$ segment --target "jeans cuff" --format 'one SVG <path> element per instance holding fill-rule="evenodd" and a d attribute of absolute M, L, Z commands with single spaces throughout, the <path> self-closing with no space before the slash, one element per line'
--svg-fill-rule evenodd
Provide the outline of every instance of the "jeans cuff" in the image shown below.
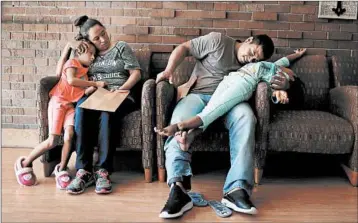
<path fill-rule="evenodd" d="M 230 188 L 225 191 L 223 191 L 224 195 L 237 188 L 240 188 L 245 190 L 250 197 L 252 194 L 252 192 L 253 186 L 249 185 L 246 181 L 238 181 L 234 183 Z"/>
<path fill-rule="evenodd" d="M 185 176 L 173 177 L 167 181 L 169 182 L 167 183 L 170 188 L 170 186 L 171 184 L 177 182 L 181 182 L 185 190 L 190 191 L 191 189 L 191 175 L 187 176 Z"/>

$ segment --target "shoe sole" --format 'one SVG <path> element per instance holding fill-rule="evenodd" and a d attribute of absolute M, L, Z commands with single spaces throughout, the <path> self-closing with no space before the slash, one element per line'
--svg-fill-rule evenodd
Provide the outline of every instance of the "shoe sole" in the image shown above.
<path fill-rule="evenodd" d="M 112 189 L 108 190 L 103 189 L 101 190 L 97 191 L 99 190 L 95 190 L 95 193 L 100 194 L 108 194 L 112 192 Z"/>
<path fill-rule="evenodd" d="M 159 217 L 162 218 L 176 218 L 181 216 L 186 212 L 193 208 L 193 202 L 191 201 L 185 205 L 178 213 L 173 214 L 169 214 L 165 212 L 160 213 Z"/>
<path fill-rule="evenodd" d="M 75 195 L 83 193 L 85 190 L 87 188 L 95 183 L 94 181 L 92 182 L 87 182 L 89 183 L 85 184 L 85 188 L 83 190 L 76 192 L 67 190 L 65 191 L 69 194 L 71 194 Z"/>
<path fill-rule="evenodd" d="M 34 184 L 32 185 L 26 185 L 21 183 L 18 176 L 16 174 L 17 170 L 17 166 L 15 162 L 14 167 L 14 169 L 16 178 L 19 185 L 27 187 L 31 187 L 37 185 L 38 183 L 37 178 Z"/>
<path fill-rule="evenodd" d="M 221 201 L 224 205 L 237 212 L 253 215 L 256 215 L 258 212 L 256 208 L 254 207 L 253 207 L 249 209 L 243 209 L 236 206 L 236 205 L 224 198 Z"/>

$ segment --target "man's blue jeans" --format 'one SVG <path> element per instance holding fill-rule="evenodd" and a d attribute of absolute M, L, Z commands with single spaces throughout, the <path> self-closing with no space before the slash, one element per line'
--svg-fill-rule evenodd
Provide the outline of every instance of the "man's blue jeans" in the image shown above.
<path fill-rule="evenodd" d="M 225 194 L 235 188 L 241 188 L 246 190 L 249 195 L 251 194 L 254 182 L 254 168 L 253 159 L 254 155 L 255 131 L 256 119 L 251 108 L 248 103 L 244 102 L 233 107 L 228 113 L 224 115 L 225 127 L 229 130 L 230 150 L 230 155 L 231 167 L 229 171 L 224 185 L 223 192 Z M 174 182 L 183 182 L 183 176 L 191 176 L 192 172 L 190 164 L 191 160 L 191 150 L 186 152 L 181 150 L 178 142 L 173 137 L 169 137 L 166 142 L 164 147 L 166 158 L 166 167 L 168 178 L 167 180 L 168 186 Z M 210 99 L 212 95 L 196 94 L 192 93 L 181 100 L 176 106 L 172 115 L 171 124 L 173 124 L 193 117 L 202 111 Z"/>

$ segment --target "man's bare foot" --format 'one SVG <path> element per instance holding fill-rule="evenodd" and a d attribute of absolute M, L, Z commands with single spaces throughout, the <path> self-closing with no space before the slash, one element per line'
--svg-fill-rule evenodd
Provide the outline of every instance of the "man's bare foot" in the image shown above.
<path fill-rule="evenodd" d="M 170 125 L 162 129 L 160 129 L 154 128 L 154 131 L 158 134 L 162 136 L 173 136 L 178 130 L 179 132 L 178 126 L 177 124 L 173 124 L 171 125 Z"/>
<path fill-rule="evenodd" d="M 185 151 L 189 151 L 188 150 L 191 144 L 194 140 L 196 135 L 194 131 L 196 131 L 196 129 L 191 129 L 188 131 L 180 131 L 176 133 L 175 134 L 175 139 L 179 142 L 181 150 Z"/>

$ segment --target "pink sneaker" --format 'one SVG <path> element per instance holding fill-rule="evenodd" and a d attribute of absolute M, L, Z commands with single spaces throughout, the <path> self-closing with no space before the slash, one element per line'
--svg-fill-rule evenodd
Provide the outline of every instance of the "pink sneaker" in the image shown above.
<path fill-rule="evenodd" d="M 67 187 L 71 182 L 71 177 L 68 172 L 67 169 L 59 172 L 60 164 L 59 164 L 55 166 L 55 170 L 54 170 L 56 182 L 56 187 L 61 190 L 65 190 Z"/>
<path fill-rule="evenodd" d="M 15 174 L 17 179 L 17 181 L 20 185 L 27 186 L 33 186 L 37 184 L 37 180 L 36 176 L 33 171 L 33 168 L 29 167 L 22 167 L 22 161 L 27 158 L 23 156 L 17 159 L 14 165 Z"/>

